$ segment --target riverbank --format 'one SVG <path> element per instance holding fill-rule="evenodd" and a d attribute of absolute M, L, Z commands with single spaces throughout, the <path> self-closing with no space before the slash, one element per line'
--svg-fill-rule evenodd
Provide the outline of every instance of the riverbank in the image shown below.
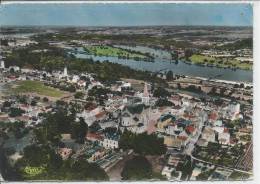
<path fill-rule="evenodd" d="M 245 62 L 241 62 L 237 60 L 233 59 L 225 58 L 218 58 L 206 56 L 198 54 L 194 54 L 187 60 L 185 62 L 197 65 L 204 66 L 215 67 L 224 68 L 228 68 L 236 70 L 237 69 L 248 70 L 252 70 L 253 64 Z"/>
<path fill-rule="evenodd" d="M 209 81 L 221 83 L 232 84 L 240 84 L 242 83 L 246 86 L 252 87 L 253 86 L 253 82 L 237 81 L 224 80 L 218 79 L 210 79 L 211 80 Z M 209 78 L 202 77 L 198 77 L 184 76 L 187 78 L 192 78 L 206 81 L 209 80 Z"/>
<path fill-rule="evenodd" d="M 155 62 L 136 61 L 132 59 L 125 59 L 114 57 L 102 56 L 98 56 L 90 55 L 86 53 L 82 53 L 81 49 L 76 49 L 79 51 L 72 53 L 76 58 L 85 59 L 91 59 L 94 61 L 115 63 L 130 67 L 135 70 L 147 71 L 152 72 L 157 72 L 161 70 L 168 70 L 172 71 L 174 75 L 183 75 L 195 77 L 210 78 L 214 79 L 230 81 L 239 82 L 249 82 L 249 83 L 253 81 L 253 72 L 250 70 L 239 70 L 241 69 L 234 70 L 227 68 L 228 69 L 214 67 L 202 66 L 197 65 L 185 62 L 186 61 L 179 60 L 179 62 L 171 62 L 167 60 L 160 58 L 155 58 L 154 61 Z"/>

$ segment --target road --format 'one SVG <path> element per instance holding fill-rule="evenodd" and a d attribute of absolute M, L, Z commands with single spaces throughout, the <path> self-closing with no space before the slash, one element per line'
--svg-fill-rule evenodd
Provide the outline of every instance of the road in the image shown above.
<path fill-rule="evenodd" d="M 206 112 L 202 111 L 199 116 L 200 118 L 200 120 L 198 128 L 198 132 L 192 137 L 191 137 L 189 142 L 186 146 L 183 152 L 188 155 L 191 155 L 195 146 L 194 146 L 198 140 L 200 135 L 201 135 L 202 129 L 206 120 L 208 119 L 204 118 L 205 114 L 205 113 Z"/>
<path fill-rule="evenodd" d="M 206 161 L 202 160 L 197 158 L 192 155 L 190 155 L 192 159 L 197 161 L 212 165 L 226 169 L 237 171 L 243 173 L 250 174 L 250 175 L 254 174 L 251 172 L 238 169 L 231 167 L 229 167 L 221 165 L 216 164 Z"/>

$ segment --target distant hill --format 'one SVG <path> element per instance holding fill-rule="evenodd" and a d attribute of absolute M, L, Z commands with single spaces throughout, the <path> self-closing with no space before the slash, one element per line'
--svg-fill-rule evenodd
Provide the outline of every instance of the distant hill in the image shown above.
<path fill-rule="evenodd" d="M 222 46 L 218 47 L 218 49 L 229 50 L 235 50 L 249 48 L 247 49 L 252 49 L 253 47 L 253 39 L 251 38 L 247 38 L 245 39 L 239 40 L 233 43 L 226 44 Z"/>

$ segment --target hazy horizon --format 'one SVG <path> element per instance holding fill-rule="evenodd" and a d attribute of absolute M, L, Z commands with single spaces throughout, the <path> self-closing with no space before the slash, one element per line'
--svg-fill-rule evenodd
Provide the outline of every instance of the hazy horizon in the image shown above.
<path fill-rule="evenodd" d="M 220 3 L 216 4 L 202 3 L 204 4 L 160 3 L 129 3 L 131 4 L 117 3 L 108 4 L 104 3 L 64 4 L 33 4 L 3 4 L 0 8 L 0 25 L 6 27 L 10 26 L 21 27 L 37 26 L 60 27 L 122 27 L 173 26 L 210 26 L 233 27 L 252 27 L 253 23 L 253 9 L 252 5 L 247 3 L 234 4 L 226 4 Z"/>
<path fill-rule="evenodd" d="M 135 26 L 85 26 L 67 25 L 1 25 L 1 28 L 139 28 L 160 27 L 175 27 L 179 28 L 184 27 L 190 27 L 194 28 L 199 27 L 210 27 L 225 28 L 223 27 L 232 28 L 253 28 L 253 26 L 222 26 L 204 25 L 157 25 Z"/>

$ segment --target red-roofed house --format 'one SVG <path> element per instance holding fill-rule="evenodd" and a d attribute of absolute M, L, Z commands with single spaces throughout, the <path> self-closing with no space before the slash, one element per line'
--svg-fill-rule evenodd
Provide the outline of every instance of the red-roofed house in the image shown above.
<path fill-rule="evenodd" d="M 68 148 L 59 148 L 58 150 L 58 154 L 62 157 L 63 160 L 69 159 L 68 158 L 72 153 L 72 149 Z"/>
<path fill-rule="evenodd" d="M 105 113 L 107 112 L 104 111 L 100 112 L 95 115 L 96 119 L 101 119 L 107 114 Z"/>
<path fill-rule="evenodd" d="M 217 112 L 212 112 L 210 113 L 208 118 L 209 122 L 215 122 L 218 118 L 218 116 Z"/>
<path fill-rule="evenodd" d="M 89 132 L 88 134 L 87 132 L 86 138 L 87 140 L 95 142 L 96 141 L 100 142 L 101 141 L 104 139 L 103 135 L 98 133 L 93 133 Z"/>
<path fill-rule="evenodd" d="M 190 125 L 185 128 L 185 129 L 189 135 L 192 134 L 190 135 L 195 135 L 196 133 L 196 128 L 192 125 Z"/>

